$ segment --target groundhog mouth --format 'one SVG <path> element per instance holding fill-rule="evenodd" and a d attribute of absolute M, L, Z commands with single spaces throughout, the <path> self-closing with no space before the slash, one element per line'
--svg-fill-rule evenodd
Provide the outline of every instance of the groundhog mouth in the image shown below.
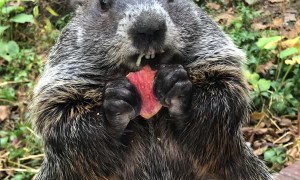
<path fill-rule="evenodd" d="M 155 50 L 150 50 L 146 53 L 143 53 L 139 54 L 136 62 L 136 66 L 140 67 L 139 66 L 141 65 L 141 61 L 143 58 L 148 60 L 152 59 L 154 60 L 156 56 L 156 54 Z M 163 50 L 162 49 L 159 53 L 159 54 L 163 54 L 165 51 Z"/>
<path fill-rule="evenodd" d="M 169 49 L 165 49 L 163 50 L 157 51 L 157 54 L 155 51 L 151 51 L 146 53 L 137 54 L 130 57 L 129 58 L 130 65 L 131 64 L 135 66 L 133 69 L 136 71 L 147 65 L 148 65 L 153 69 L 158 69 L 158 67 L 162 64 L 171 64 L 178 63 L 177 60 L 178 52 L 173 51 Z"/>

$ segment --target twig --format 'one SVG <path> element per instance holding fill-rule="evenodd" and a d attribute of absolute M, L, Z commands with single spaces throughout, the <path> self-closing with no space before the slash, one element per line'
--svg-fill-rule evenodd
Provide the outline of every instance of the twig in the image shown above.
<path fill-rule="evenodd" d="M 10 84 L 19 84 L 24 83 L 28 83 L 31 81 L 17 81 L 19 82 L 13 81 L 10 81 L 6 82 L 0 83 L 0 87 L 6 86 Z"/>
<path fill-rule="evenodd" d="M 32 133 L 36 138 L 40 138 L 38 136 L 31 128 L 27 127 L 25 128 Z"/>
<path fill-rule="evenodd" d="M 289 142 L 291 143 L 288 143 L 282 146 L 284 147 L 285 147 L 285 148 L 294 144 L 294 142 Z"/>
<path fill-rule="evenodd" d="M 282 120 L 276 117 L 271 114 L 270 120 L 273 125 L 274 123 L 274 125 L 278 130 L 282 130 L 281 129 L 273 119 L 278 120 L 276 121 L 280 121 Z"/>
<path fill-rule="evenodd" d="M 298 136 L 300 136 L 300 106 L 298 109 L 298 119 L 297 117 L 298 121 Z"/>
<path fill-rule="evenodd" d="M 291 132 L 288 132 L 286 133 L 273 142 L 273 144 L 275 144 L 279 141 L 283 139 L 285 137 L 290 134 L 293 135 Z"/>
<path fill-rule="evenodd" d="M 12 171 L 23 172 L 27 172 L 36 173 L 40 170 L 36 169 L 26 169 L 14 168 L 11 168 L 7 169 L 0 169 L 0 172 L 7 171 Z"/>
<path fill-rule="evenodd" d="M 261 112 L 263 113 L 263 115 L 260 119 L 256 126 L 255 127 L 256 130 L 262 122 L 266 117 L 266 113 L 265 112 Z M 267 116 L 267 118 L 268 118 L 268 117 Z"/>
<path fill-rule="evenodd" d="M 0 99 L 0 103 L 2 101 L 3 102 L 11 104 L 14 104 L 14 102 L 9 100 L 4 99 Z"/>
<path fill-rule="evenodd" d="M 271 117 L 270 119 L 271 121 L 278 130 L 282 130 L 281 129 Z"/>
<path fill-rule="evenodd" d="M 44 157 L 44 154 L 39 154 L 37 155 L 32 155 L 22 158 L 18 159 L 21 161 L 27 160 L 30 159 L 35 159 L 39 158 Z"/>
<path fill-rule="evenodd" d="M 9 161 L 7 162 L 16 166 L 21 167 L 25 169 L 32 169 L 32 168 L 22 164 L 11 161 Z"/>

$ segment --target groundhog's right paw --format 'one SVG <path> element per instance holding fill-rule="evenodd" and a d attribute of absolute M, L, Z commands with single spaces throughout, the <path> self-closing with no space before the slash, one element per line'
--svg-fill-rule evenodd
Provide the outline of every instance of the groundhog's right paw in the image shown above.
<path fill-rule="evenodd" d="M 105 115 L 109 125 L 115 129 L 124 130 L 131 119 L 132 119 L 139 115 L 140 110 L 141 106 L 141 100 L 134 86 L 126 79 L 122 80 L 118 80 L 110 82 L 106 85 L 105 89 L 103 106 Z"/>

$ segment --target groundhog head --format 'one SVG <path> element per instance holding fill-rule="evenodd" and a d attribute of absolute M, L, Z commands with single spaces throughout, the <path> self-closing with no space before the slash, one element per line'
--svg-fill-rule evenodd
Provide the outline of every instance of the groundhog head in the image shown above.
<path fill-rule="evenodd" d="M 90 64 L 93 60 L 93 64 L 113 68 L 124 67 L 129 71 L 139 70 L 143 65 L 148 64 L 155 66 L 164 63 L 169 63 L 175 59 L 174 56 L 182 55 L 182 52 L 187 52 L 186 50 L 182 50 L 185 44 L 183 36 L 188 36 L 188 30 L 194 28 L 188 24 L 196 26 L 198 22 L 186 22 L 186 18 L 192 21 L 191 13 L 193 6 L 191 2 L 187 0 L 88 0 L 80 3 L 72 23 L 76 23 L 76 33 L 74 38 L 76 38 L 76 45 L 81 51 L 82 58 L 87 60 Z"/>

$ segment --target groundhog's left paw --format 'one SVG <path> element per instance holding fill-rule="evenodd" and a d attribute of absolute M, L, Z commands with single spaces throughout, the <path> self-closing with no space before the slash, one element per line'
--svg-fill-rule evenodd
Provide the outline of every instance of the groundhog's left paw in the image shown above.
<path fill-rule="evenodd" d="M 182 65 L 162 65 L 157 72 L 155 79 L 154 86 L 154 93 L 162 105 L 169 108 L 169 112 L 171 116 L 179 116 L 185 114 L 189 105 L 191 95 L 192 91 L 192 84 L 188 77 L 187 71 L 183 67 Z"/>

